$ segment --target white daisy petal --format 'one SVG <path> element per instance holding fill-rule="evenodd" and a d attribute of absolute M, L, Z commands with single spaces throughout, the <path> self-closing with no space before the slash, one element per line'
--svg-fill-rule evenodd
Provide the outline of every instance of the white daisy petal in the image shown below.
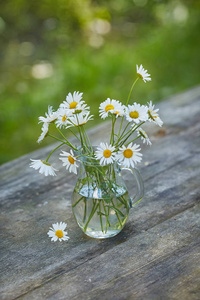
<path fill-rule="evenodd" d="M 148 115 L 147 113 L 148 109 L 147 106 L 141 105 L 135 102 L 133 105 L 128 105 L 127 109 L 126 107 L 126 112 L 125 116 L 128 122 L 133 122 L 137 124 L 142 121 L 146 121 L 148 119 Z"/>
<path fill-rule="evenodd" d="M 130 167 L 134 168 L 136 163 L 140 162 L 143 159 L 141 158 L 142 154 L 138 152 L 141 150 L 139 145 L 131 143 L 126 147 L 124 144 L 122 147 L 120 147 L 118 152 L 116 156 L 117 160 L 125 167 Z"/>
<path fill-rule="evenodd" d="M 142 65 L 142 63 L 139 68 L 137 64 L 136 66 L 137 74 L 139 77 L 140 78 L 146 83 L 146 81 L 151 81 L 150 75 L 151 77 L 151 75 L 146 72 L 148 71 L 144 69 Z"/>
<path fill-rule="evenodd" d="M 82 99 L 82 97 L 83 93 L 80 93 L 75 91 L 73 94 L 69 93 L 66 98 L 66 101 L 62 101 L 64 102 L 60 104 L 60 108 L 62 108 L 71 112 L 71 113 L 82 112 L 86 112 L 90 109 L 85 103 Z"/>
<path fill-rule="evenodd" d="M 89 117 L 90 112 L 85 112 L 87 113 L 80 112 L 79 114 L 75 114 L 70 117 L 69 116 L 68 123 L 68 127 L 74 126 L 78 127 L 79 126 L 85 125 L 89 120 L 93 120 L 93 115 L 90 115 Z"/>
<path fill-rule="evenodd" d="M 154 109 L 154 104 L 153 106 L 152 101 L 151 101 L 147 104 L 149 104 L 148 111 L 148 118 L 150 119 L 147 119 L 151 122 L 153 122 L 161 127 L 163 125 L 163 121 L 160 118 L 157 112 L 160 110 L 158 109 Z"/>
<path fill-rule="evenodd" d="M 48 131 L 49 123 L 43 123 L 42 130 L 42 132 L 40 136 L 37 141 L 39 143 L 45 138 L 48 133 Z"/>
<path fill-rule="evenodd" d="M 67 151 L 62 151 L 60 155 L 64 157 L 60 157 L 59 159 L 63 162 L 63 166 L 66 166 L 66 168 L 70 173 L 72 172 L 76 174 L 77 174 L 77 170 L 78 166 L 76 162 L 76 159 L 74 155 L 72 150 L 71 149 L 70 153 L 66 152 Z"/>
<path fill-rule="evenodd" d="M 62 222 L 58 223 L 52 224 L 52 228 L 51 226 L 50 229 L 47 233 L 48 236 L 51 237 L 51 241 L 55 241 L 54 242 L 58 240 L 61 241 L 65 241 L 69 239 L 68 235 L 67 237 L 67 233 L 68 232 L 64 231 L 67 225 L 66 223 Z"/>
<path fill-rule="evenodd" d="M 141 136 L 141 140 L 148 145 L 152 145 L 152 144 L 147 134 L 142 128 L 139 128 L 135 131 L 137 131 L 137 135 L 140 136 Z"/>
<path fill-rule="evenodd" d="M 44 123 L 49 123 L 53 122 L 57 119 L 58 113 L 57 115 L 57 111 L 54 111 L 52 106 L 48 106 L 48 113 L 45 113 L 46 117 L 39 117 L 39 123 L 43 122 Z"/>
<path fill-rule="evenodd" d="M 56 176 L 56 175 L 55 171 L 59 171 L 57 170 L 53 167 L 51 166 L 52 165 L 43 160 L 35 160 L 31 159 L 32 162 L 30 163 L 30 167 L 34 168 L 35 170 L 39 170 L 40 175 L 41 174 L 44 174 L 46 176 L 50 175 L 52 176 Z"/>
<path fill-rule="evenodd" d="M 55 122 L 56 126 L 60 128 L 65 127 L 68 125 L 69 116 L 70 117 L 72 116 L 72 112 L 71 111 L 64 108 L 59 108 L 57 112 L 58 112 L 58 116 L 56 121 Z"/>
<path fill-rule="evenodd" d="M 106 165 L 110 164 L 115 160 L 115 156 L 116 154 L 114 153 L 115 147 L 107 144 L 108 143 L 100 143 L 100 146 L 98 146 L 96 151 L 95 152 L 95 157 L 100 160 L 100 165 Z"/>
<path fill-rule="evenodd" d="M 99 114 L 103 120 L 104 119 L 107 117 L 108 117 L 109 113 L 114 114 L 120 116 L 123 112 L 123 108 L 122 104 L 118 101 L 113 99 L 107 98 L 105 101 L 100 104 L 99 110 Z"/>

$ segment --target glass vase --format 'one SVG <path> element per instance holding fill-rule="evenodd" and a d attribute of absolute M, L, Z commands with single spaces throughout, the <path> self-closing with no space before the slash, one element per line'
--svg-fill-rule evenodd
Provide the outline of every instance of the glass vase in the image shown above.
<path fill-rule="evenodd" d="M 128 218 L 130 209 L 133 205 L 140 201 L 143 196 L 144 187 L 143 186 L 143 181 L 139 172 L 137 169 L 125 168 L 122 167 L 116 162 L 112 164 L 104 166 L 100 166 L 99 161 L 93 158 L 86 156 L 80 156 L 79 160 L 78 177 L 72 196 L 72 210 L 77 223 L 84 233 L 89 236 L 95 238 L 108 238 L 117 235 L 123 228 Z M 131 196 L 121 172 L 125 170 L 130 173 L 129 181 L 135 182 L 135 190 L 131 192 Z"/>

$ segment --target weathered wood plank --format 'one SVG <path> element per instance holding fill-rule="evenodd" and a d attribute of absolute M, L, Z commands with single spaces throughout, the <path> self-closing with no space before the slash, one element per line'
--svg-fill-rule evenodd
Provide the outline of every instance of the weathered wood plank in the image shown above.
<path fill-rule="evenodd" d="M 13 299 L 17 297 L 29 299 L 70 299 L 79 297 L 83 299 L 104 299 L 157 299 L 189 299 L 200 299 L 197 275 L 199 271 L 198 248 L 196 244 L 199 237 L 197 229 L 198 223 L 200 192 L 199 184 L 200 168 L 200 87 L 160 103 L 160 112 L 165 124 L 164 131 L 153 126 L 151 138 L 153 142 L 152 148 L 145 147 L 143 163 L 139 166 L 145 182 L 146 193 L 143 201 L 133 209 L 128 222 L 122 233 L 112 239 L 100 241 L 90 239 L 83 235 L 73 219 L 70 203 L 71 193 L 74 185 L 75 175 L 67 174 L 63 169 L 56 178 L 46 178 L 34 171 L 28 167 L 30 158 L 40 158 L 47 153 L 52 146 L 37 151 L 0 167 L 1 180 L 0 184 L 1 226 L 1 242 L 0 246 L 1 254 L 1 283 L 0 294 L 2 299 Z M 46 234 L 50 225 L 58 221 L 67 221 L 70 238 L 69 243 L 51 243 Z M 94 143 L 98 144 L 101 140 L 108 125 L 103 123 L 90 131 Z M 169 270 L 171 266 L 173 271 L 164 273 L 165 268 Z M 154 278 L 152 284 L 150 278 Z"/>
<path fill-rule="evenodd" d="M 121 243 L 99 255 L 88 260 L 88 261 L 69 271 L 67 266 L 63 262 L 62 270 L 47 282 L 40 288 L 32 291 L 19 299 L 126 299 L 131 296 L 135 296 L 131 299 L 164 299 L 167 294 L 171 300 L 176 295 L 180 296 L 174 299 L 198 299 L 199 295 L 193 288 L 198 287 L 200 283 L 200 261 L 197 262 L 198 266 L 192 262 L 195 257 L 198 261 L 200 246 L 200 233 L 199 228 L 200 206 L 199 205 L 176 216 L 176 219 L 172 218 L 148 230 L 142 232 L 129 238 L 125 243 Z M 194 276 L 190 285 L 183 286 L 182 280 L 187 283 L 191 280 L 191 276 Z M 170 298 L 170 292 L 171 290 L 172 298 Z"/>

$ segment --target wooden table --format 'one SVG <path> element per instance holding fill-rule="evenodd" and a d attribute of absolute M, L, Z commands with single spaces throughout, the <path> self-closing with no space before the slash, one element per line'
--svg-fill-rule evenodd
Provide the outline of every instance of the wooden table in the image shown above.
<path fill-rule="evenodd" d="M 153 143 L 152 147 L 143 146 L 143 162 L 138 166 L 143 177 L 146 191 L 143 200 L 131 211 L 127 224 L 121 233 L 113 238 L 101 240 L 95 240 L 84 235 L 77 225 L 72 214 L 70 200 L 76 176 L 68 173 L 63 168 L 57 177 L 45 177 L 29 167 L 30 158 L 45 158 L 52 146 L 44 148 L 3 165 L 0 168 L 1 181 L 0 185 L 1 221 L 1 278 L 0 299 L 81 299 L 143 299 L 174 299 L 183 300 L 200 299 L 200 235 L 199 227 L 200 207 L 199 203 L 200 195 L 200 86 L 161 102 L 158 106 L 160 110 L 160 115 L 164 122 L 162 129 L 152 126 L 150 136 Z M 52 223 L 63 221 L 68 222 L 68 233 L 71 239 L 67 242 L 51 242 L 47 234 L 48 230 Z M 107 130 L 108 123 L 103 123 L 89 131 L 94 144 L 98 144 Z"/>

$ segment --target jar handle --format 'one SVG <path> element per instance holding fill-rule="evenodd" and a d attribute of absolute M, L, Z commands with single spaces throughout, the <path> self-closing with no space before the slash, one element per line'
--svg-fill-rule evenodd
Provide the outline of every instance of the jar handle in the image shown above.
<path fill-rule="evenodd" d="M 122 167 L 121 170 L 124 170 L 129 171 L 136 180 L 137 184 L 137 192 L 135 196 L 131 198 L 130 197 L 131 201 L 130 200 L 131 207 L 132 207 L 141 201 L 143 197 L 144 193 L 144 185 L 143 180 L 138 170 L 138 169 L 135 168 L 131 169 L 133 168 L 128 168 Z"/>

